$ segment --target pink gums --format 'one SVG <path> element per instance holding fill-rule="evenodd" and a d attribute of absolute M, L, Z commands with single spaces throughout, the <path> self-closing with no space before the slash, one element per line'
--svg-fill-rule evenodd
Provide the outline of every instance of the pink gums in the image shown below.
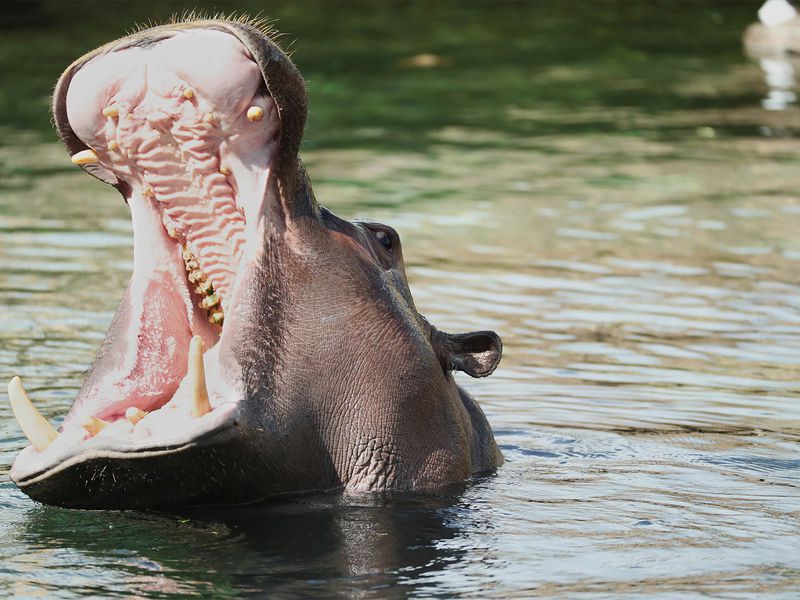
<path fill-rule="evenodd" d="M 160 407 L 170 399 L 177 389 L 186 369 L 189 342 L 191 334 L 185 308 L 177 290 L 164 289 L 161 281 L 150 281 L 144 297 L 143 314 L 147 315 L 147 326 L 139 329 L 137 337 L 137 349 L 134 360 L 123 377 L 115 377 L 110 386 L 101 388 L 105 400 L 99 412 L 92 411 L 97 418 L 114 420 L 124 415 L 126 409 L 133 405 L 147 412 Z M 108 396 L 117 399 L 107 405 Z"/>
<path fill-rule="evenodd" d="M 115 47 L 91 59 L 74 74 L 67 95 L 67 117 L 76 135 L 98 155 L 100 166 L 126 185 L 134 226 L 134 274 L 124 302 L 107 336 L 104 347 L 66 420 L 92 415 L 114 420 L 132 405 L 150 412 L 169 402 L 186 373 L 188 346 L 192 335 L 201 335 L 210 348 L 220 336 L 198 305 L 200 298 L 183 271 L 182 246 L 187 246 L 218 293 L 227 315 L 243 252 L 247 252 L 245 239 L 263 211 L 272 144 L 281 128 L 276 106 L 267 92 L 261 71 L 243 45 L 232 35 L 216 30 L 181 30 L 156 42 Z"/>

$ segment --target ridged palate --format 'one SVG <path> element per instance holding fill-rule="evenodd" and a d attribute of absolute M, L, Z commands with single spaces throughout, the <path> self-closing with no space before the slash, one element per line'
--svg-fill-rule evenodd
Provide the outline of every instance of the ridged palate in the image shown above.
<path fill-rule="evenodd" d="M 220 172 L 219 148 L 225 136 L 219 131 L 216 118 L 209 118 L 209 112 L 199 112 L 195 106 L 197 95 L 194 90 L 188 95 L 184 93 L 186 87 L 180 87 L 175 98 L 158 98 L 160 104 L 157 110 L 152 109 L 152 101 L 129 112 L 115 104 L 105 108 L 103 113 L 109 115 L 107 133 L 124 153 L 122 162 L 139 174 L 144 183 L 143 195 L 153 198 L 161 209 L 165 226 L 191 247 L 193 254 L 203 266 L 204 273 L 223 297 L 227 294 L 237 271 L 244 242 L 245 220 L 236 202 L 228 177 Z"/>

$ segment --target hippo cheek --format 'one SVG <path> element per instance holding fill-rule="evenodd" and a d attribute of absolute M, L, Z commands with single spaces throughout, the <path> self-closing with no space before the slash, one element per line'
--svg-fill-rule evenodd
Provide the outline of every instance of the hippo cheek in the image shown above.
<path fill-rule="evenodd" d="M 102 507 L 158 506 L 249 501 L 292 487 L 291 477 L 282 479 L 282 488 L 252 486 L 253 473 L 268 470 L 260 461 L 263 426 L 247 418 L 241 372 L 230 350 L 242 297 L 248 295 L 254 264 L 264 256 L 266 229 L 284 228 L 292 212 L 314 210 L 313 200 L 304 205 L 285 201 L 296 177 L 296 151 L 305 115 L 305 90 L 291 62 L 258 31 L 242 24 L 215 21 L 186 23 L 155 28 L 105 46 L 74 63 L 61 78 L 54 97 L 55 124 L 75 163 L 119 189 L 131 209 L 134 234 L 134 265 L 131 281 L 97 358 L 59 432 L 37 414 L 17 377 L 8 386 L 13 409 L 31 445 L 18 455 L 10 477 L 34 499 L 67 506 Z"/>

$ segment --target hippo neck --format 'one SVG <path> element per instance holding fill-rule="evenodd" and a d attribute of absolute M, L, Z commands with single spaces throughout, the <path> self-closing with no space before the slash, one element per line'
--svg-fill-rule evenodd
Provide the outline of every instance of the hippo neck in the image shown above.
<path fill-rule="evenodd" d="M 285 216 L 291 219 L 309 218 L 319 221 L 319 207 L 315 199 L 311 183 L 306 171 L 300 159 L 295 157 L 289 159 L 284 163 L 279 162 L 275 166 L 275 174 L 279 197 L 283 208 L 286 212 Z"/>

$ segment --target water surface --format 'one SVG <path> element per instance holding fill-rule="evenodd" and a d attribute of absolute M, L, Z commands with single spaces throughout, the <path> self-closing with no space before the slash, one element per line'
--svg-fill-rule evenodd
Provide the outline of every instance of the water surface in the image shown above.
<path fill-rule="evenodd" d="M 798 201 L 798 107 L 790 101 L 776 108 L 760 67 L 743 56 L 738 39 L 759 3 L 569 3 L 279 4 L 267 6 L 294 43 L 294 58 L 309 81 L 311 111 L 303 155 L 320 201 L 343 216 L 383 220 L 400 230 L 412 292 L 422 313 L 444 331 L 495 328 L 506 343 L 502 366 L 488 380 L 459 379 L 481 401 L 508 462 L 495 475 L 430 496 L 314 497 L 253 508 L 186 514 L 69 511 L 34 504 L 7 480 L 7 469 L 25 443 L 4 401 L 0 406 L 0 592 L 4 596 L 242 597 L 342 597 L 796 598 L 800 584 L 800 205 Z M 0 375 L 21 375 L 37 404 L 54 423 L 62 419 L 101 340 L 131 271 L 131 230 L 127 209 L 115 192 L 72 167 L 50 130 L 46 101 L 53 81 L 71 59 L 142 21 L 183 8 L 172 3 L 107 4 L 41 2 L 13 12 L 0 59 Z"/>

